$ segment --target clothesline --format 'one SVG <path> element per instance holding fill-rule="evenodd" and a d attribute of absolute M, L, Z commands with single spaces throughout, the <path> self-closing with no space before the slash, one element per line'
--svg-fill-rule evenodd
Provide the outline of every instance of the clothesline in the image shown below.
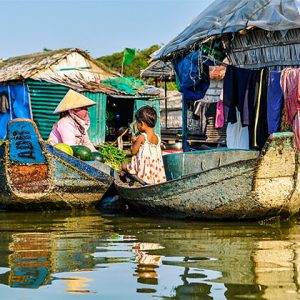
<path fill-rule="evenodd" d="M 224 62 L 222 62 L 214 58 L 213 56 L 209 55 L 202 55 L 202 58 L 209 59 L 211 60 L 216 64 L 227 67 L 229 64 L 228 64 Z"/>
<path fill-rule="evenodd" d="M 216 59 L 211 55 L 202 55 L 203 58 L 212 60 L 216 65 L 220 65 L 226 67 L 230 65 L 233 66 L 240 68 L 242 68 L 252 70 L 259 70 L 263 68 L 269 68 L 269 69 L 273 67 L 282 68 L 287 68 L 291 67 L 292 68 L 298 68 L 300 67 L 300 63 L 298 61 L 294 61 L 294 64 L 287 63 L 283 62 L 275 61 L 277 62 L 264 63 L 249 65 L 235 65 L 223 62 L 222 60 L 222 62 Z M 248 66 L 253 66 L 250 68 L 248 68 Z"/>

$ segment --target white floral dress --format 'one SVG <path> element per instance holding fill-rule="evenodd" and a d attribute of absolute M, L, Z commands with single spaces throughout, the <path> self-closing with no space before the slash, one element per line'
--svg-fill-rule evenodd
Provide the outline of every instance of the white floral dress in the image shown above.
<path fill-rule="evenodd" d="M 145 138 L 145 142 L 141 145 L 137 154 L 132 157 L 131 163 L 127 165 L 127 169 L 130 174 L 136 175 L 144 181 L 150 185 L 155 184 L 161 183 L 166 181 L 166 177 L 163 163 L 161 150 L 160 145 L 161 141 L 159 136 L 157 135 L 158 139 L 158 143 L 154 144 L 150 143 L 147 137 L 147 133 L 142 133 Z"/>

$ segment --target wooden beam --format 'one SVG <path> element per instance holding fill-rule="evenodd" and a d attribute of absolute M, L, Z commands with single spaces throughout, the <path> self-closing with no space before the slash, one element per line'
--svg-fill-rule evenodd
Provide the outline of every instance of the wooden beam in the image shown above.
<path fill-rule="evenodd" d="M 188 134 L 187 129 L 188 131 L 187 124 L 187 102 L 183 94 L 182 99 L 182 144 L 183 150 L 185 153 L 188 149 Z"/>

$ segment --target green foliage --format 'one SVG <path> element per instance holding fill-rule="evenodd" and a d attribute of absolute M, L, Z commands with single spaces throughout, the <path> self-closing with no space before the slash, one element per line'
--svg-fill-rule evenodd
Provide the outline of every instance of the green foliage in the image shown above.
<path fill-rule="evenodd" d="M 142 50 L 137 50 L 134 60 L 128 66 L 124 66 L 124 73 L 123 75 L 127 77 L 131 77 L 140 78 L 140 72 L 141 70 L 146 68 L 150 64 L 148 63 L 151 54 L 160 48 L 160 46 L 158 45 L 154 45 L 150 47 Z M 105 56 L 96 59 L 103 63 L 109 68 L 120 73 L 121 73 L 122 64 L 123 56 L 123 52 L 118 52 L 111 55 Z"/>
<path fill-rule="evenodd" d="M 137 50 L 134 60 L 128 66 L 124 66 L 124 76 L 129 77 L 140 78 L 140 72 L 149 66 L 150 55 L 161 47 L 158 45 L 154 45 L 150 47 L 142 50 Z M 121 73 L 122 64 L 123 56 L 123 52 L 118 52 L 111 55 L 101 57 L 96 59 L 101 62 L 109 68 L 117 72 Z M 155 80 L 151 78 L 146 78 L 148 79 L 143 79 L 146 83 L 150 85 L 154 85 L 160 88 L 164 89 L 164 82 L 159 81 L 155 82 Z M 175 82 L 167 82 L 167 90 L 177 90 Z"/>
<path fill-rule="evenodd" d="M 108 165 L 112 168 L 116 170 L 119 170 L 121 163 L 125 160 L 126 156 L 125 152 L 116 147 L 113 146 L 109 144 L 104 144 L 104 145 L 100 147 L 99 152 L 103 155 L 104 159 L 104 163 Z"/>

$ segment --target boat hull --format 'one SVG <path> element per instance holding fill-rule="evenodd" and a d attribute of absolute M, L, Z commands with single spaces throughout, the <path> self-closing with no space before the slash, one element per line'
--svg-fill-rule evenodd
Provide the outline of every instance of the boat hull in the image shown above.
<path fill-rule="evenodd" d="M 167 175 L 172 171 L 175 178 L 158 185 L 139 187 L 129 187 L 120 181 L 116 181 L 116 187 L 120 195 L 131 209 L 135 210 L 144 215 L 159 217 L 223 220 L 254 220 L 277 216 L 287 217 L 298 212 L 300 207 L 299 198 L 299 179 L 297 179 L 298 169 L 298 159 L 294 147 L 292 134 L 279 134 L 271 136 L 262 154 L 240 150 L 218 150 L 206 152 L 202 151 L 189 156 L 185 154 L 172 154 L 165 159 Z M 202 170 L 195 174 L 188 174 L 194 169 Z M 178 175 L 180 169 L 183 176 Z"/>
<path fill-rule="evenodd" d="M 81 161 L 45 143 L 41 138 L 35 125 L 32 121 L 23 119 L 17 119 L 8 124 L 8 138 L 0 147 L 0 208 L 4 209 L 25 210 L 39 209 L 37 210 L 54 209 L 87 208 L 91 206 L 97 205 L 112 184 L 114 179 L 114 172 L 104 165 L 99 163 L 96 168 L 91 165 Z M 101 165 L 103 165 L 103 170 L 101 170 Z"/>

